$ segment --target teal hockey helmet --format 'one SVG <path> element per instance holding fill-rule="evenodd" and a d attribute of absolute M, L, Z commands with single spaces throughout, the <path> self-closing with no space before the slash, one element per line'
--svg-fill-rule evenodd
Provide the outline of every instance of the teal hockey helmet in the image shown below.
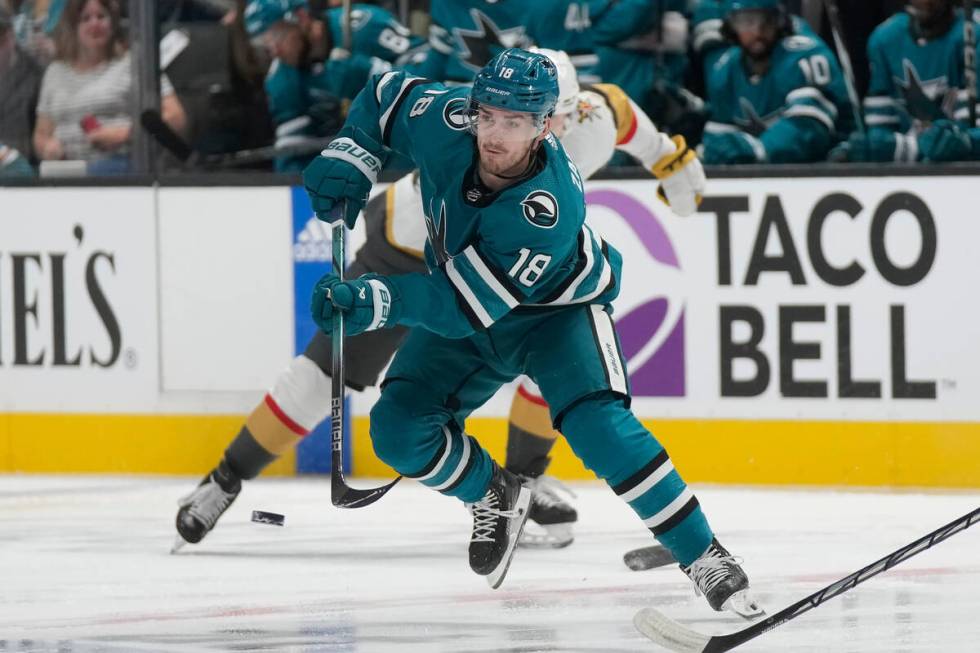
<path fill-rule="evenodd" d="M 511 47 L 497 55 L 477 74 L 472 86 L 469 103 L 470 115 L 474 115 L 483 106 L 530 114 L 539 126 L 543 124 L 544 119 L 552 115 L 559 97 L 558 71 L 554 63 L 545 55 Z"/>
<path fill-rule="evenodd" d="M 297 10 L 307 8 L 307 0 L 251 0 L 247 3 L 244 13 L 244 22 L 247 33 L 252 37 L 259 36 L 268 30 L 271 26 L 280 21 L 293 19 Z"/>

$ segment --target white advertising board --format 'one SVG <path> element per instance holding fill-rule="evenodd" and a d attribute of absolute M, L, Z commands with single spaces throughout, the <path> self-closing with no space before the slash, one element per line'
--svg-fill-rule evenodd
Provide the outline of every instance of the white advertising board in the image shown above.
<path fill-rule="evenodd" d="M 980 342 L 976 325 L 979 311 L 971 297 L 980 275 L 973 246 L 980 238 L 975 201 L 977 181 L 970 178 L 934 178 L 884 178 L 713 180 L 699 214 L 679 219 L 654 199 L 655 182 L 593 182 L 588 187 L 589 218 L 624 255 L 623 292 L 615 304 L 618 328 L 630 369 L 637 413 L 647 417 L 670 417 L 918 421 L 980 421 Z"/>
<path fill-rule="evenodd" d="M 154 207 L 153 189 L 60 188 L 28 189 L 0 189 L 0 411 L 126 411 L 155 400 L 158 388 L 157 301 Z"/>

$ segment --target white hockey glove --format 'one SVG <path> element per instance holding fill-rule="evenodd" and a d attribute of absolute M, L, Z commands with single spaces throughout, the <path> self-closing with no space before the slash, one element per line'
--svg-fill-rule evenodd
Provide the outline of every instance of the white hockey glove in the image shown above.
<path fill-rule="evenodd" d="M 676 151 L 661 158 L 653 164 L 651 172 L 661 181 L 657 193 L 658 197 L 672 208 L 675 214 L 684 217 L 694 213 L 701 201 L 705 188 L 706 180 L 703 168 L 694 150 L 690 149 L 681 135 L 674 135 L 671 140 L 676 146 Z"/>

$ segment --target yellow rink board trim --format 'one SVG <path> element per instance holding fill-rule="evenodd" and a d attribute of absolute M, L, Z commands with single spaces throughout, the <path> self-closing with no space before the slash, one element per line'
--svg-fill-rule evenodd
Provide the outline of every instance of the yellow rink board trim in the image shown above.
<path fill-rule="evenodd" d="M 0 472 L 205 474 L 214 467 L 244 422 L 245 415 L 168 415 L 0 413 Z M 295 452 L 291 450 L 268 468 L 263 474 L 281 476 L 295 474 Z"/>
<path fill-rule="evenodd" d="M 668 449 L 676 466 L 688 481 L 748 484 L 980 488 L 980 423 L 906 423 L 703 420 L 645 420 L 645 424 Z M 244 421 L 244 415 L 154 415 L 0 413 L 0 472 L 204 474 L 213 467 Z M 353 418 L 353 476 L 386 477 L 394 473 L 373 455 L 366 416 Z M 477 437 L 497 460 L 504 461 L 506 424 L 505 418 L 471 418 L 467 424 L 468 432 Z M 595 478 L 575 457 L 564 440 L 557 441 L 550 473 L 567 480 Z M 295 474 L 295 451 L 290 450 L 263 474 L 281 476 Z"/>
<path fill-rule="evenodd" d="M 898 423 L 806 421 L 685 420 L 642 420 L 668 450 L 676 467 L 688 482 L 782 485 L 832 485 L 912 487 L 980 488 L 980 423 Z M 394 473 L 374 456 L 368 432 L 367 417 L 353 419 L 353 475 L 386 478 Z M 467 432 L 478 438 L 496 460 L 504 462 L 506 446 L 506 421 L 502 418 L 472 418 L 467 421 Z M 565 441 L 560 438 L 553 452 L 553 461 L 548 473 L 567 480 L 596 478 L 573 454 Z"/>

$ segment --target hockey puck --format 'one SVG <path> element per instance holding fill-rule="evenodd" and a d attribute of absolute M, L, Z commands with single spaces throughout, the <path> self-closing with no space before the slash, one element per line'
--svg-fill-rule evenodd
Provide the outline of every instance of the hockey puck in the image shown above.
<path fill-rule="evenodd" d="M 257 523 L 279 526 L 284 526 L 285 516 L 280 514 L 256 510 L 252 510 L 251 521 Z"/>

